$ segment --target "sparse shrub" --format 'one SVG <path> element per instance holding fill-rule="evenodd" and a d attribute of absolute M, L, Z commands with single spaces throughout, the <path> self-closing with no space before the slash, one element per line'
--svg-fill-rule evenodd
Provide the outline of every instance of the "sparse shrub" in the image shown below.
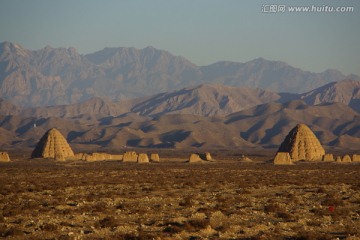
<path fill-rule="evenodd" d="M 171 234 L 173 234 L 181 232 L 182 230 L 181 226 L 174 225 L 170 225 L 166 227 L 165 227 L 163 231 L 163 232 Z"/>
<path fill-rule="evenodd" d="M 276 203 L 271 203 L 267 205 L 264 208 L 265 213 L 272 213 L 281 212 L 283 209 Z"/>
<path fill-rule="evenodd" d="M 229 220 L 227 216 L 225 215 L 220 211 L 215 211 L 217 212 L 212 213 L 210 219 L 210 226 L 214 229 L 218 231 L 225 231 L 229 226 Z"/>
<path fill-rule="evenodd" d="M 60 235 L 58 239 L 61 240 L 69 240 L 72 238 L 70 236 L 66 235 Z"/>
<path fill-rule="evenodd" d="M 106 204 L 103 202 L 98 202 L 97 204 L 93 206 L 92 211 L 95 212 L 104 212 L 106 209 Z"/>
<path fill-rule="evenodd" d="M 56 231 L 58 227 L 57 225 L 49 223 L 44 223 L 44 224 L 40 226 L 40 229 L 44 231 Z"/>
<path fill-rule="evenodd" d="M 304 232 L 300 232 L 297 237 L 294 237 L 293 240 L 329 240 L 333 239 L 333 237 L 327 234 L 318 232 L 314 232 L 302 231 Z"/>
<path fill-rule="evenodd" d="M 205 228 L 209 225 L 209 220 L 207 219 L 192 219 L 194 220 L 189 220 L 188 223 L 197 230 Z"/>
<path fill-rule="evenodd" d="M 125 210 L 125 204 L 121 203 L 118 204 L 114 207 L 117 209 L 123 210 L 124 208 Z"/>
<path fill-rule="evenodd" d="M 316 216 L 320 216 L 320 217 L 325 215 L 329 215 L 330 213 L 331 212 L 325 209 L 315 208 L 313 209 L 311 209 L 310 212 L 311 212 Z"/>
<path fill-rule="evenodd" d="M 324 206 L 342 206 L 343 204 L 343 200 L 336 194 L 328 194 L 325 196 L 325 200 L 320 203 Z"/>
<path fill-rule="evenodd" d="M 360 226 L 358 224 L 354 223 L 347 223 L 345 229 L 345 233 L 346 231 L 347 235 L 351 236 L 355 236 L 360 233 Z"/>
<path fill-rule="evenodd" d="M 21 207 L 19 206 L 10 205 L 6 205 L 4 206 L 2 212 L 3 210 L 2 215 L 5 217 L 9 217 L 19 215 L 21 214 Z"/>
<path fill-rule="evenodd" d="M 326 193 L 326 191 L 324 187 L 319 187 L 317 191 L 317 193 Z"/>
<path fill-rule="evenodd" d="M 186 207 L 191 207 L 192 205 L 192 196 L 188 196 L 184 198 L 179 204 L 179 206 Z"/>
<path fill-rule="evenodd" d="M 98 224 L 96 226 L 100 228 L 114 228 L 118 226 L 119 225 L 117 219 L 112 216 L 108 216 L 110 217 L 106 217 L 98 221 Z"/>
<path fill-rule="evenodd" d="M 5 237 L 6 236 L 7 228 L 5 225 L 6 224 L 0 224 L 0 237 Z"/>
<path fill-rule="evenodd" d="M 143 186 L 142 191 L 146 193 L 149 193 L 155 190 L 151 187 L 144 187 Z"/>
<path fill-rule="evenodd" d="M 278 218 L 281 218 L 287 221 L 293 221 L 293 219 L 292 215 L 286 212 L 279 211 L 281 212 L 277 212 L 276 215 Z"/>
<path fill-rule="evenodd" d="M 13 227 L 12 227 L 8 229 L 7 230 L 5 226 L 5 229 L 0 229 L 0 235 L 1 237 L 5 237 L 5 238 L 7 237 L 22 236 L 26 234 L 22 231 Z"/>

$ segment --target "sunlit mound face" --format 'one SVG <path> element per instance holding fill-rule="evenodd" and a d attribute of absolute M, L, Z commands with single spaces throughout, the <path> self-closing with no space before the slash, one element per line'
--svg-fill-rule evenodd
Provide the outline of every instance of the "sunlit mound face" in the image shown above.
<path fill-rule="evenodd" d="M 66 158 L 70 157 L 74 157 L 74 155 L 73 151 L 67 141 L 64 137 L 57 129 L 53 128 L 46 132 L 37 145 L 32 153 L 32 158 L 52 158 L 56 160 L 62 161 L 66 160 Z"/>
<path fill-rule="evenodd" d="M 317 160 L 321 160 L 324 155 L 325 155 L 325 151 L 320 142 L 310 128 L 304 124 L 299 124 L 291 130 L 279 148 L 279 152 L 289 152 L 290 156 L 293 161 L 304 160 L 308 160 L 312 161 Z"/>

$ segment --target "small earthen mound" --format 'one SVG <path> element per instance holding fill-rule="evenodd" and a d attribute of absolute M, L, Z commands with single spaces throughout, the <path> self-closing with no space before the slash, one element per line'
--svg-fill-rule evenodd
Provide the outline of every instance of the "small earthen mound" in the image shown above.
<path fill-rule="evenodd" d="M 114 160 L 122 161 L 123 159 L 123 155 L 121 154 L 111 154 L 111 159 Z"/>
<path fill-rule="evenodd" d="M 351 158 L 347 153 L 344 157 L 343 155 L 342 162 L 345 163 L 351 163 L 352 162 Z"/>
<path fill-rule="evenodd" d="M 353 154 L 352 157 L 352 161 L 355 162 L 360 162 L 360 155 L 357 154 Z"/>
<path fill-rule="evenodd" d="M 52 128 L 43 135 L 45 136 L 42 137 L 32 153 L 31 157 L 34 158 L 52 158 L 59 161 L 64 161 L 70 158 L 74 158 L 74 154 L 70 146 L 67 141 L 64 137 L 57 129 L 53 128 Z"/>
<path fill-rule="evenodd" d="M 85 155 L 87 154 L 83 153 L 76 153 L 75 155 L 74 153 L 74 158 L 80 160 L 85 160 Z"/>
<path fill-rule="evenodd" d="M 0 162 L 10 162 L 11 161 L 9 156 L 7 152 L 0 152 Z"/>
<path fill-rule="evenodd" d="M 279 149 L 278 152 L 288 152 L 292 160 L 295 161 L 303 160 L 314 161 L 322 160 L 323 156 L 325 155 L 325 151 L 317 138 L 310 128 L 304 124 L 299 124 L 291 130 L 284 140 Z"/>
<path fill-rule="evenodd" d="M 293 162 L 291 158 L 289 153 L 287 152 L 277 152 L 275 157 L 274 160 L 274 165 L 289 165 L 293 164 Z"/>
<path fill-rule="evenodd" d="M 328 162 L 333 162 L 334 161 L 334 157 L 333 154 L 325 154 L 323 157 L 323 161 Z"/>
<path fill-rule="evenodd" d="M 253 162 L 253 160 L 248 157 L 244 155 L 242 155 L 239 161 L 242 162 Z"/>
<path fill-rule="evenodd" d="M 205 152 L 204 160 L 211 161 L 212 160 L 212 156 L 211 156 L 210 152 Z"/>
<path fill-rule="evenodd" d="M 111 159 L 111 155 L 106 153 L 92 153 L 92 157 L 94 161 L 98 161 L 109 160 Z"/>
<path fill-rule="evenodd" d="M 193 163 L 202 162 L 203 161 L 199 155 L 200 154 L 194 154 L 194 153 L 190 155 L 188 163 L 189 161 L 189 163 Z"/>
<path fill-rule="evenodd" d="M 202 160 L 207 161 L 211 161 L 213 160 L 211 155 L 210 152 L 206 152 L 204 153 L 197 153 L 201 159 Z"/>
<path fill-rule="evenodd" d="M 138 158 L 138 154 L 134 151 L 128 151 L 130 152 L 125 152 L 125 154 L 123 156 L 123 162 L 137 162 Z"/>
<path fill-rule="evenodd" d="M 80 160 L 87 161 L 96 161 L 113 160 L 122 160 L 123 155 L 115 155 L 104 153 L 89 153 L 91 154 L 85 153 L 77 153 L 76 155 L 75 153 L 75 158 Z"/>
<path fill-rule="evenodd" d="M 140 163 L 149 163 L 149 159 L 147 154 L 143 153 L 141 153 L 138 155 L 137 162 Z"/>
<path fill-rule="evenodd" d="M 152 153 L 150 156 L 150 160 L 153 162 L 160 162 L 160 158 L 158 153 Z"/>

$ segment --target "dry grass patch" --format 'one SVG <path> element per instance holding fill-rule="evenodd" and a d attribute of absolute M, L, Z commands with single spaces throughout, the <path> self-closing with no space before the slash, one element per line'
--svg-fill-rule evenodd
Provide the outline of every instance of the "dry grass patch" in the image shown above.
<path fill-rule="evenodd" d="M 217 163 L 194 165 L 161 163 L 144 165 L 124 164 L 116 162 L 96 163 L 86 163 L 70 166 L 53 163 L 32 164 L 28 162 L 4 164 L 0 171 L 0 236 L 17 239 L 154 239 L 207 239 L 307 239 L 350 238 L 360 234 L 360 181 L 358 175 L 360 165 L 308 164 L 293 166 L 276 166 L 260 164 Z"/>

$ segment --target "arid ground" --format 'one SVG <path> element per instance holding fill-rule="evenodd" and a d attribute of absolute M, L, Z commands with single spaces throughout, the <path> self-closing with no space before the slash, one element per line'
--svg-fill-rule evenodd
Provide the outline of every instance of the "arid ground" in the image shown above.
<path fill-rule="evenodd" d="M 337 239 L 359 239 L 360 235 L 360 164 L 317 163 L 302 163 L 292 166 L 275 166 L 265 161 L 256 161 L 252 163 L 243 163 L 230 159 L 209 163 L 191 164 L 170 160 L 161 163 L 135 164 L 116 162 L 98 162 L 90 163 L 82 162 L 60 163 L 44 159 L 42 160 L 17 160 L 12 163 L 0 163 L 0 236 L 11 239 Z"/>

